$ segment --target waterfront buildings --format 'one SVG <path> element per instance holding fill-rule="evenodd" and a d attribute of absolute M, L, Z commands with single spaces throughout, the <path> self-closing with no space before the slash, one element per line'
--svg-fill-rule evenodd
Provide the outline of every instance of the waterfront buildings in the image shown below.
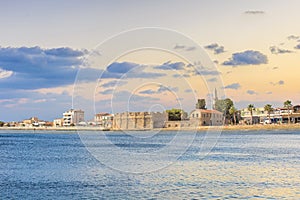
<path fill-rule="evenodd" d="M 75 126 L 80 124 L 80 122 L 84 122 L 84 111 L 80 110 L 76 110 L 72 109 L 63 113 L 63 126 Z"/>

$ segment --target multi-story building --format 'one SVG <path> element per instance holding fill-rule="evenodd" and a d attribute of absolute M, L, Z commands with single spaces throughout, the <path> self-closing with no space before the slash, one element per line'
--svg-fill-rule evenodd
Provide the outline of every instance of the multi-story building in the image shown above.
<path fill-rule="evenodd" d="M 79 124 L 80 122 L 84 122 L 84 111 L 80 110 L 76 110 L 72 109 L 63 113 L 63 126 L 75 126 Z"/>

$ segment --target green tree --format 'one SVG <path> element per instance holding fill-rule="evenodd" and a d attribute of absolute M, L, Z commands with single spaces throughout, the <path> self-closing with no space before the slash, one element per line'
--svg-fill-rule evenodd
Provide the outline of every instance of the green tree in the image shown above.
<path fill-rule="evenodd" d="M 231 99 L 227 98 L 225 99 L 216 100 L 214 107 L 217 110 L 223 113 L 225 118 L 225 119 L 230 120 L 231 118 L 231 114 L 230 116 L 229 110 L 233 105 L 233 101 Z"/>
<path fill-rule="evenodd" d="M 288 109 L 288 123 L 290 123 L 290 111 L 292 107 L 292 102 L 289 100 L 288 100 L 284 102 L 284 107 Z"/>
<path fill-rule="evenodd" d="M 234 124 L 235 126 L 236 124 L 236 115 L 237 109 L 232 105 L 229 110 L 229 114 L 233 116 Z"/>
<path fill-rule="evenodd" d="M 271 123 L 270 114 L 273 110 L 272 105 L 268 104 L 267 103 L 264 107 L 264 109 L 268 114 L 269 123 Z"/>
<path fill-rule="evenodd" d="M 253 111 L 255 108 L 253 104 L 249 104 L 247 108 L 248 110 L 249 112 L 250 110 L 251 120 L 251 126 L 253 123 Z"/>
<path fill-rule="evenodd" d="M 181 109 L 177 109 L 173 108 L 170 110 L 166 110 L 166 111 L 168 114 L 168 120 L 171 121 L 178 121 L 182 120 L 184 115 L 187 114 Z"/>
<path fill-rule="evenodd" d="M 4 122 L 2 121 L 0 121 L 0 127 L 3 127 L 4 126 Z"/>
<path fill-rule="evenodd" d="M 196 109 L 206 109 L 206 103 L 205 99 L 198 99 L 198 102 L 196 104 Z"/>

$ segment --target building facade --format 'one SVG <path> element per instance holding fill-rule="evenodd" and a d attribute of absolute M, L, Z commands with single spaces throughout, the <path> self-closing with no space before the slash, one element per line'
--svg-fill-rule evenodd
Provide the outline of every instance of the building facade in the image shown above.
<path fill-rule="evenodd" d="M 190 118 L 189 116 L 190 121 L 193 126 L 220 126 L 224 124 L 224 118 L 223 113 L 220 112 L 216 110 L 197 109 L 194 109 L 190 114 Z"/>
<path fill-rule="evenodd" d="M 104 128 L 112 128 L 114 115 L 109 113 L 100 113 L 96 114 L 94 118 L 94 123 L 95 121 L 96 125 Z"/>
<path fill-rule="evenodd" d="M 116 130 L 147 130 L 157 128 L 163 128 L 166 121 L 167 121 L 168 117 L 167 113 L 163 112 L 164 113 L 156 112 L 126 112 L 122 113 L 118 113 L 114 115 L 113 122 L 113 129 Z"/>
<path fill-rule="evenodd" d="M 80 110 L 76 110 L 72 109 L 63 113 L 63 126 L 74 126 L 79 125 L 80 122 L 84 122 L 84 111 Z"/>

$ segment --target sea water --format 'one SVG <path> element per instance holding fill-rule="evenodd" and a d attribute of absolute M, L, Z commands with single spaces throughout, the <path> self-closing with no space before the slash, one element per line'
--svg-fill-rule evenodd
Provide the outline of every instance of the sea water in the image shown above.
<path fill-rule="evenodd" d="M 165 131 L 154 134 L 145 133 L 142 137 L 135 137 L 132 133 L 114 132 L 105 132 L 100 140 L 96 132 L 73 132 L 43 131 L 39 132 L 27 131 L 1 131 L 0 133 L 0 199 L 235 199 L 300 199 L 300 133 L 296 130 L 260 131 L 223 131 L 209 148 L 202 148 L 207 136 L 206 132 L 169 132 Z M 176 148 L 171 148 L 166 152 L 171 156 L 151 157 L 153 163 L 160 163 L 153 171 L 138 172 L 122 170 L 123 159 L 114 153 L 116 148 L 124 153 L 120 156 L 128 155 L 133 152 L 145 155 L 146 160 L 149 152 L 153 152 L 159 155 L 160 149 L 168 147 L 171 143 L 178 134 L 183 134 L 188 138 L 193 138 L 187 149 L 174 157 Z M 130 159 L 132 166 L 142 166 L 138 169 L 148 169 L 144 162 L 138 160 Z M 86 143 L 82 138 L 82 134 L 97 135 L 94 139 L 89 140 L 88 148 Z M 104 154 L 95 156 L 93 150 L 98 150 Z M 107 145 L 105 141 L 110 141 L 112 145 Z"/>

